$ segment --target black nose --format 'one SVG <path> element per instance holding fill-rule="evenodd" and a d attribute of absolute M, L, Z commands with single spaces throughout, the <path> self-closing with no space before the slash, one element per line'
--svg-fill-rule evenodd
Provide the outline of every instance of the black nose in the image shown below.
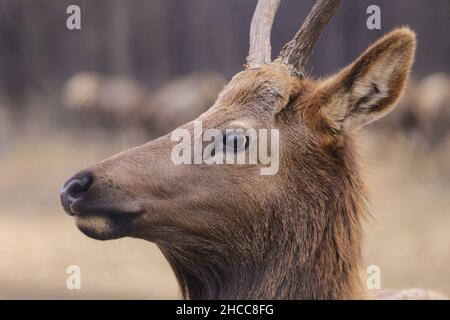
<path fill-rule="evenodd" d="M 93 182 L 93 177 L 92 173 L 84 171 L 79 173 L 67 181 L 60 190 L 60 196 L 62 205 L 66 212 L 70 215 L 74 215 L 75 213 L 72 207 L 72 204 L 82 197 L 90 188 Z"/>

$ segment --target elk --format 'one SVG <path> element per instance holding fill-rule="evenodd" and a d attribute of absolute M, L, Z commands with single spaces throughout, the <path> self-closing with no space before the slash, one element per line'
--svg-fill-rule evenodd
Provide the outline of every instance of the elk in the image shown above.
<path fill-rule="evenodd" d="M 65 83 L 62 98 L 62 104 L 71 117 L 76 123 L 93 124 L 98 127 L 109 128 L 115 130 L 126 128 L 142 129 L 150 137 L 157 137 L 198 116 L 209 108 L 225 83 L 225 78 L 215 73 L 203 72 L 193 73 L 171 81 L 163 85 L 154 93 L 149 94 L 142 84 L 132 78 L 121 76 L 106 76 L 91 72 L 79 72 L 73 76 Z"/>
<path fill-rule="evenodd" d="M 273 175 L 260 175 L 261 164 L 217 165 L 175 165 L 169 156 L 175 143 L 169 134 L 138 147 L 127 150 L 98 163 L 70 178 L 60 190 L 62 206 L 68 214 L 74 217 L 77 227 L 87 236 L 100 240 L 135 237 L 156 243 L 169 262 L 178 280 L 182 296 L 189 299 L 355 299 L 367 297 L 360 277 L 362 233 L 362 221 L 366 216 L 366 192 L 360 173 L 357 145 L 357 129 L 383 116 L 392 110 L 403 89 L 413 62 L 416 43 L 414 32 L 405 27 L 394 30 L 374 43 L 352 63 L 333 76 L 319 81 L 306 76 L 304 68 L 320 35 L 338 7 L 340 0 L 318 0 L 293 39 L 285 45 L 276 59 L 271 59 L 270 32 L 280 0 L 259 0 L 251 23 L 249 52 L 244 70 L 235 75 L 224 88 L 211 108 L 196 119 L 206 128 L 253 127 L 279 130 L 279 171 Z M 222 152 L 237 152 L 236 143 Z M 192 132 L 193 122 L 181 126 Z"/>

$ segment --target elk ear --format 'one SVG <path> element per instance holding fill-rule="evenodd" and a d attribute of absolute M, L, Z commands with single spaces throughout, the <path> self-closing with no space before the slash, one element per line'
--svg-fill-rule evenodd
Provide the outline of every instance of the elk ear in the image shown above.
<path fill-rule="evenodd" d="M 383 116 L 393 109 L 395 103 L 401 94 L 413 62 L 416 43 L 415 35 L 409 28 L 402 28 L 393 31 L 379 40 L 370 47 L 355 61 L 332 78 L 325 80 L 319 88 L 320 104 L 319 114 L 329 125 L 333 132 L 348 131 L 373 121 Z"/>

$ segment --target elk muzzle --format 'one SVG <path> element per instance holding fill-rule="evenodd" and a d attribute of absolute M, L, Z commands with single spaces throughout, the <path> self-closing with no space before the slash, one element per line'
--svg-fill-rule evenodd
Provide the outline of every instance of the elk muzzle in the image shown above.
<path fill-rule="evenodd" d="M 85 235 L 98 240 L 105 240 L 114 239 L 129 235 L 133 229 L 134 221 L 137 216 L 137 214 L 109 208 L 103 204 L 92 200 L 96 193 L 94 185 L 95 179 L 94 174 L 90 171 L 82 171 L 71 178 L 66 182 L 60 190 L 60 195 L 61 203 L 66 213 L 75 218 L 76 225 Z"/>

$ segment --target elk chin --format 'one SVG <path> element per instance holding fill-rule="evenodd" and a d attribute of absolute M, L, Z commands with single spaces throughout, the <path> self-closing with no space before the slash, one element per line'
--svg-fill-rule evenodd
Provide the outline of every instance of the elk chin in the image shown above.
<path fill-rule="evenodd" d="M 109 240 L 121 238 L 129 235 L 133 230 L 135 217 L 131 215 L 121 214 L 92 214 L 88 215 L 75 216 L 75 223 L 79 230 L 88 237 L 98 240 Z"/>

